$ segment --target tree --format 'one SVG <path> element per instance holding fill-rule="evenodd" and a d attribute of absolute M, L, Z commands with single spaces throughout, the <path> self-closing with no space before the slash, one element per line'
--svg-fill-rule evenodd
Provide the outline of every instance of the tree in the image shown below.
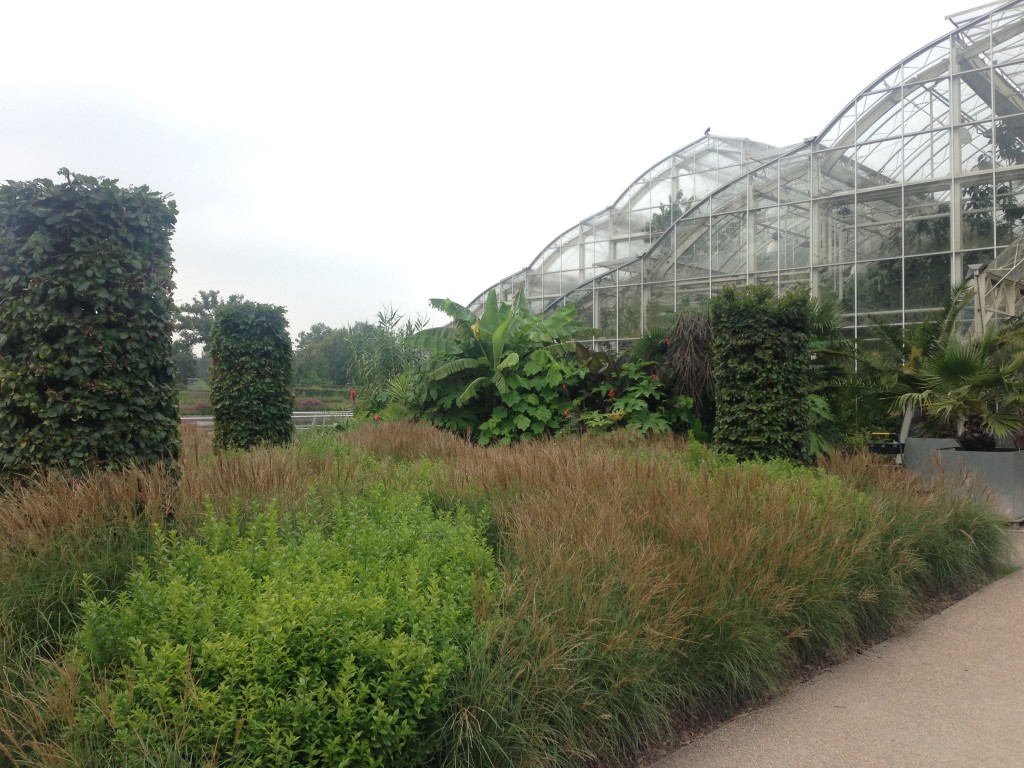
<path fill-rule="evenodd" d="M 191 348 L 202 344 L 205 350 L 209 346 L 214 319 L 217 309 L 227 303 L 237 303 L 245 300 L 242 294 L 233 294 L 229 296 L 226 302 L 221 300 L 220 291 L 216 290 L 201 291 L 191 301 L 177 306 L 175 329 L 181 339 Z"/>
<path fill-rule="evenodd" d="M 342 386 L 354 381 L 353 369 L 354 363 L 349 329 L 334 329 L 323 323 L 317 323 L 307 331 L 300 332 L 295 357 L 295 380 L 298 385 L 329 385 Z"/>
<path fill-rule="evenodd" d="M 120 188 L 116 181 L 60 171 L 66 182 L 57 185 L 49 179 L 6 183 L 0 190 L 0 371 L 0 475 L 9 477 L 48 467 L 66 468 L 76 472 L 115 465 L 169 463 L 178 455 L 179 439 L 171 349 L 174 306 L 170 239 L 177 218 L 173 200 L 144 186 Z"/>
<path fill-rule="evenodd" d="M 175 383 L 180 387 L 186 386 L 189 379 L 196 376 L 198 360 L 191 346 L 179 337 L 172 342 L 172 357 L 175 373 Z"/>

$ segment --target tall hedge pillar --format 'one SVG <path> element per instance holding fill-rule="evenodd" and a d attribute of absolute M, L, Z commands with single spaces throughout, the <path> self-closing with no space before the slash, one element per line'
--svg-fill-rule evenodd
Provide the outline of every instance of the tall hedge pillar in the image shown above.
<path fill-rule="evenodd" d="M 119 188 L 116 181 L 62 172 L 64 184 L 45 179 L 0 185 L 0 478 L 6 479 L 53 467 L 83 472 L 96 467 L 173 461 L 179 451 L 178 420 L 171 354 L 174 306 L 170 239 L 176 220 L 176 205 L 165 196 L 144 187 Z"/>
<path fill-rule="evenodd" d="M 801 462 L 807 459 L 808 435 L 808 396 L 810 369 L 808 322 L 808 299 L 805 292 L 791 292 L 778 299 L 775 290 L 766 286 L 751 286 L 738 290 L 728 287 L 712 301 L 714 384 L 716 404 L 715 445 L 743 459 L 785 458 Z"/>
<path fill-rule="evenodd" d="M 293 435 L 292 412 L 293 408 L 292 377 L 292 349 L 283 307 L 243 301 L 226 303 L 217 309 L 211 334 L 211 401 L 215 426 L 214 445 L 216 449 L 233 448 L 245 449 L 262 444 L 280 445 L 289 442 Z"/>

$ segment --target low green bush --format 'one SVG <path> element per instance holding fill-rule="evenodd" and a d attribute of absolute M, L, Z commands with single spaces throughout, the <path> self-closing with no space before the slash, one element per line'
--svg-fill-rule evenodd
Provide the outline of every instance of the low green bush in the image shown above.
<path fill-rule="evenodd" d="M 141 765 L 153 755 L 228 765 L 350 765 L 369 766 L 418 765 L 431 754 L 449 682 L 475 632 L 474 600 L 497 579 L 494 562 L 477 521 L 465 513 L 439 515 L 417 498 L 381 492 L 335 504 L 317 519 L 281 516 L 271 506 L 243 526 L 237 518 L 218 521 L 212 515 L 196 540 L 181 540 L 173 534 L 159 534 L 154 558 L 131 576 L 119 600 L 87 599 L 77 646 L 85 670 L 97 683 L 78 712 L 76 727 L 81 742 L 104 742 L 103 751 L 118 765 Z"/>

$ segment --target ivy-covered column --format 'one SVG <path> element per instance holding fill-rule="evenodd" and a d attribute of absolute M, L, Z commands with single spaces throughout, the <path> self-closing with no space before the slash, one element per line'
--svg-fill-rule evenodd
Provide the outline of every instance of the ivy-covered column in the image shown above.
<path fill-rule="evenodd" d="M 715 445 L 743 459 L 783 458 L 806 462 L 808 443 L 808 395 L 810 371 L 808 324 L 808 298 L 806 292 L 789 292 L 779 299 L 773 289 L 766 286 L 749 286 L 739 290 L 727 286 L 712 302 L 714 385 L 716 406 Z"/>
<path fill-rule="evenodd" d="M 261 444 L 282 445 L 288 443 L 293 435 L 292 349 L 284 307 L 245 301 L 223 304 L 216 311 L 211 336 L 211 398 L 215 427 L 214 445 L 216 449 L 235 448 L 247 449 Z"/>
<path fill-rule="evenodd" d="M 63 184 L 44 179 L 0 185 L 0 478 L 8 479 L 53 467 L 83 472 L 96 467 L 173 461 L 179 451 L 178 420 L 171 354 L 174 306 L 170 239 L 177 218 L 174 202 L 147 187 L 120 188 L 115 181 L 73 174 L 62 168 Z"/>

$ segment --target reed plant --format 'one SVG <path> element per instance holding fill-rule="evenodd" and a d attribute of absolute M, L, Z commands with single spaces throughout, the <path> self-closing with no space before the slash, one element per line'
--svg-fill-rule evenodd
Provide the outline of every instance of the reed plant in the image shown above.
<path fill-rule="evenodd" d="M 74 640 L 85 572 L 104 590 L 117 591 L 136 560 L 151 557 L 153 523 L 193 536 L 211 511 L 216 516 L 259 509 L 274 500 L 282 515 L 311 516 L 342 501 L 394 487 L 426 501 L 439 517 L 467 511 L 483 517 L 500 572 L 500 587 L 479 595 L 474 614 L 480 630 L 466 643 L 441 711 L 435 764 L 449 766 L 574 766 L 624 763 L 680 728 L 696 728 L 771 696 L 809 667 L 832 662 L 909 624 L 931 600 L 960 595 L 1002 572 L 1008 559 L 1007 535 L 993 514 L 971 496 L 940 487 L 928 487 L 866 455 L 838 457 L 815 469 L 780 462 L 744 464 L 671 436 L 636 441 L 621 434 L 483 448 L 423 424 L 369 422 L 356 429 L 306 431 L 290 447 L 214 454 L 208 433 L 186 430 L 177 478 L 150 472 L 108 473 L 74 481 L 53 477 L 0 498 L 3 592 L 0 601 L 4 675 L 0 680 L 0 757 L 12 765 L 98 764 L 104 758 L 61 740 L 80 697 L 82 671 L 66 652 Z M 171 764 L 180 751 L 153 743 L 154 764 Z"/>

